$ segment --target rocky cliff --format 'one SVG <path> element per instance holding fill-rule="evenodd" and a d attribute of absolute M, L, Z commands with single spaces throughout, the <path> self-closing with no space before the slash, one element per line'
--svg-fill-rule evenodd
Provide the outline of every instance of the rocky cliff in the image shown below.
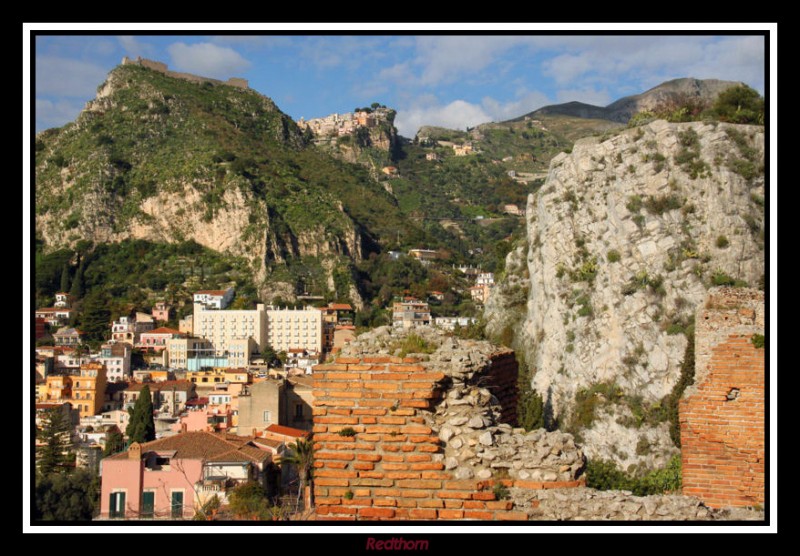
<path fill-rule="evenodd" d="M 710 123 L 671 124 L 659 121 L 609 137 L 578 140 L 571 153 L 563 153 L 552 160 L 547 181 L 539 192 L 528 197 L 527 240 L 508 255 L 506 274 L 486 308 L 490 331 L 512 341 L 516 350 L 522 350 L 533 373 L 532 386 L 542 395 L 558 426 L 577 433 L 588 457 L 610 459 L 623 469 L 660 467 L 677 450 L 670 438 L 663 404 L 678 380 L 688 340 L 693 335 L 693 315 L 710 285 L 745 284 L 764 287 L 764 128 Z"/>
<path fill-rule="evenodd" d="M 36 135 L 36 193 L 37 235 L 49 250 L 72 246 L 83 239 L 102 244 L 132 238 L 163 242 L 194 241 L 211 249 L 247 258 L 258 281 L 262 297 L 291 296 L 312 284 L 320 295 L 333 290 L 339 298 L 348 295 L 359 306 L 360 300 L 349 274 L 343 281 L 334 271 L 344 272 L 378 243 L 384 226 L 403 226 L 394 200 L 363 169 L 337 161 L 310 145 L 295 123 L 266 97 L 254 91 L 209 81 L 180 79 L 133 63 L 116 67 L 74 123 Z"/>

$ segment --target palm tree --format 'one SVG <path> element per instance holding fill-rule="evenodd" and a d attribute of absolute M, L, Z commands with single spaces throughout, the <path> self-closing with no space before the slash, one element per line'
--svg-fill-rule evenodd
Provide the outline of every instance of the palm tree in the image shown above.
<path fill-rule="evenodd" d="M 289 450 L 286 454 L 281 457 L 281 462 L 291 464 L 297 467 L 299 478 L 298 505 L 301 496 L 305 489 L 307 481 L 310 487 L 313 480 L 312 473 L 314 458 L 314 452 L 313 441 L 310 434 L 306 440 L 300 439 L 288 446 Z"/>

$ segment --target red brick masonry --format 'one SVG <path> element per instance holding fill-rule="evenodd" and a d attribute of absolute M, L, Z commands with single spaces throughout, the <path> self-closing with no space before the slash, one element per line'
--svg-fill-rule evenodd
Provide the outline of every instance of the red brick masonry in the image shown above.
<path fill-rule="evenodd" d="M 740 291 L 735 298 L 723 291 L 709 298 L 708 308 L 699 312 L 697 320 L 697 373 L 696 386 L 685 394 L 679 405 L 682 444 L 683 494 L 700 497 L 710 507 L 751 506 L 765 502 L 765 348 L 757 349 L 750 340 L 756 332 L 763 334 L 763 294 L 759 294 L 761 307 L 754 310 Z"/>
<path fill-rule="evenodd" d="M 528 520 L 528 514 L 516 508 L 511 500 L 496 500 L 493 492 L 494 480 L 455 480 L 451 472 L 445 470 L 442 462 L 434 461 L 434 454 L 442 452 L 442 442 L 425 421 L 423 414 L 433 411 L 443 392 L 447 380 L 446 373 L 428 370 L 415 359 L 387 357 L 341 357 L 333 364 L 318 365 L 314 369 L 314 437 L 316 449 L 314 479 L 317 514 L 320 519 L 356 520 Z M 488 376 L 493 377 L 498 388 L 492 390 L 504 407 L 517 398 L 507 386 L 509 377 L 516 379 L 516 363 L 511 352 L 502 352 L 493 356 Z M 564 482 L 543 482 L 502 480 L 506 486 L 535 489 L 585 486 L 583 480 Z M 514 419 L 516 414 L 503 410 L 503 421 Z M 351 428 L 355 433 L 352 437 L 338 433 Z"/>

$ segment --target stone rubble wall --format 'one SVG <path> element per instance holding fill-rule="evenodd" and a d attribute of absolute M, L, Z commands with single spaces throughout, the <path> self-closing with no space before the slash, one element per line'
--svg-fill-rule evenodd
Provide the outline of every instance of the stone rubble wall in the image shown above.
<path fill-rule="evenodd" d="M 625 491 L 598 491 L 585 487 L 585 457 L 570 434 L 541 430 L 526 432 L 505 419 L 509 414 L 499 401 L 516 404 L 516 365 L 513 352 L 482 341 L 455 339 L 435 329 L 419 328 L 411 332 L 438 347 L 434 353 L 403 355 L 396 345 L 408 334 L 383 327 L 360 335 L 334 362 L 314 366 L 315 520 L 508 520 L 521 522 L 535 520 L 684 520 L 763 519 L 763 513 L 749 511 L 734 516 L 727 510 L 710 510 L 696 498 L 681 495 L 637 497 Z"/>

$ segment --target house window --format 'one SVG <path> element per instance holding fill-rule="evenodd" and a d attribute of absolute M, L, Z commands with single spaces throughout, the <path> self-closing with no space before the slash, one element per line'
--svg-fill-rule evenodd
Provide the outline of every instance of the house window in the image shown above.
<path fill-rule="evenodd" d="M 154 515 L 155 491 L 144 491 L 142 496 L 141 517 L 146 518 L 152 518 Z"/>
<path fill-rule="evenodd" d="M 270 415 L 270 411 L 266 410 L 263 413 L 263 420 L 266 424 L 267 423 L 271 422 Z"/>
<path fill-rule="evenodd" d="M 171 494 L 171 517 L 174 518 L 178 518 L 178 519 L 183 517 L 183 491 L 173 491 Z"/>
<path fill-rule="evenodd" d="M 125 518 L 125 492 L 112 492 L 110 496 L 109 513 L 110 518 Z"/>
<path fill-rule="evenodd" d="M 302 404 L 297 404 L 295 407 L 295 418 L 299 419 L 303 419 L 304 415 L 303 414 L 303 408 Z"/>

